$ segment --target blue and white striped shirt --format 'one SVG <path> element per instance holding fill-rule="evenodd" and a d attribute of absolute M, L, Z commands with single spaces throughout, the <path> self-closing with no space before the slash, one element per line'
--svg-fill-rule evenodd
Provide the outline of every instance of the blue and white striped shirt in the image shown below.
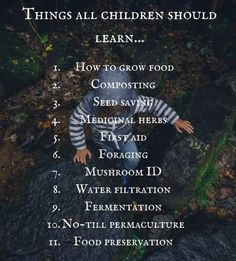
<path fill-rule="evenodd" d="M 84 132 L 83 123 L 89 122 L 91 125 L 94 139 L 96 143 L 101 144 L 100 138 L 101 136 L 101 132 L 106 132 L 115 135 L 127 135 L 127 137 L 132 137 L 132 123 L 126 121 L 120 122 L 113 117 L 113 120 L 103 123 L 98 122 L 93 119 L 97 119 L 96 112 L 96 108 L 93 104 L 94 93 L 90 92 L 84 99 L 75 109 L 70 118 L 69 128 L 69 132 L 71 139 L 72 145 L 78 150 L 86 148 L 86 138 Z M 166 122 L 173 124 L 180 118 L 175 111 L 169 106 L 161 100 L 146 96 L 140 95 L 138 97 L 139 101 L 132 106 L 130 106 L 130 112 L 129 118 L 132 118 L 135 114 L 142 113 L 150 113 L 157 117 L 161 118 L 165 118 Z M 105 145 L 119 151 L 124 141 L 120 141 L 107 141 Z M 126 139 L 127 142 L 129 139 Z"/>

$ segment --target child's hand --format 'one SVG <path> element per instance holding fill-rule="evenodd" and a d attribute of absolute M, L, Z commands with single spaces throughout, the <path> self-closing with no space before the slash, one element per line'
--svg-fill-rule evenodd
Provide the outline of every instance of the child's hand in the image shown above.
<path fill-rule="evenodd" d="M 80 162 L 82 164 L 87 164 L 86 159 L 88 155 L 89 159 L 91 159 L 91 155 L 92 156 L 90 151 L 86 148 L 80 150 L 79 151 L 78 149 L 74 157 L 74 163 L 76 162 Z"/>
<path fill-rule="evenodd" d="M 175 129 L 179 132 L 182 133 L 184 132 L 181 130 L 185 130 L 185 131 L 190 134 L 193 133 L 193 129 L 194 129 L 192 125 L 189 121 L 185 121 L 185 120 L 178 119 L 174 124 Z"/>

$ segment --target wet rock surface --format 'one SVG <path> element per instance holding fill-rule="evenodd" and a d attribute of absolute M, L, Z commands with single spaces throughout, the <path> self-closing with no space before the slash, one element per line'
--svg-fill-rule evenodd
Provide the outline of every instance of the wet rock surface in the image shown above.
<path fill-rule="evenodd" d="M 236 260 L 236 254 L 234 250 L 236 242 L 236 223 L 224 223 L 222 222 L 217 225 L 211 233 L 207 233 L 199 232 L 201 233 L 194 232 L 184 235 L 176 242 L 174 246 L 168 248 L 163 251 L 155 252 L 146 258 L 145 261 L 152 261 L 156 260 L 167 261 L 187 261 L 191 260 L 202 261 L 221 261 Z"/>
<path fill-rule="evenodd" d="M 94 260 L 95 255 L 98 260 L 111 260 L 110 257 L 117 249 L 114 247 L 110 248 L 98 247 L 73 247 L 74 240 L 73 236 L 80 236 L 83 238 L 99 239 L 110 238 L 121 238 L 125 237 L 125 231 L 122 229 L 113 230 L 108 228 L 100 229 L 89 229 L 85 228 L 47 229 L 47 221 L 56 222 L 61 225 L 62 218 L 67 219 L 72 218 L 74 222 L 99 221 L 107 222 L 112 221 L 118 221 L 122 216 L 115 212 L 100 212 L 84 211 L 85 208 L 84 201 L 91 201 L 96 204 L 108 204 L 114 202 L 110 194 L 92 194 L 78 194 L 75 184 L 84 183 L 95 186 L 102 186 L 104 178 L 85 177 L 83 174 L 83 168 L 68 161 L 42 168 L 32 174 L 32 179 L 26 191 L 25 198 L 22 203 L 17 209 L 1 215 L 0 238 L 1 249 L 0 254 L 1 260 L 8 260 L 15 261 L 22 260 L 26 261 L 31 260 L 81 260 L 80 257 L 84 260 Z M 61 246 L 59 247 L 48 247 L 48 239 L 57 239 Z M 53 184 L 57 184 L 61 194 L 53 194 Z M 61 176 L 54 180 L 55 173 L 51 173 L 53 169 L 58 170 Z M 56 204 L 61 209 L 52 213 L 52 206 Z"/>
<path fill-rule="evenodd" d="M 149 230 L 148 236 L 150 239 L 157 238 L 171 238 L 171 234 L 173 234 L 174 230 L 175 229 L 167 229 L 169 228 L 161 229 L 153 228 Z M 160 214 L 153 217 L 152 221 L 157 223 L 160 222 L 174 222 L 176 221 L 174 216 L 170 215 L 164 215 Z"/>

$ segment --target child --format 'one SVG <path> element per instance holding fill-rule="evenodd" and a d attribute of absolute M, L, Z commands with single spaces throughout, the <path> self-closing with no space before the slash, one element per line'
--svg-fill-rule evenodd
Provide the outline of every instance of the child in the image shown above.
<path fill-rule="evenodd" d="M 182 133 L 183 130 L 190 134 L 193 133 L 193 127 L 189 121 L 181 120 L 174 110 L 161 100 L 150 97 L 140 95 L 138 96 L 132 87 L 128 73 L 119 70 L 109 71 L 101 70 L 92 85 L 94 89 L 86 95 L 84 99 L 76 108 L 71 116 L 70 120 L 69 131 L 72 144 L 76 149 L 76 153 L 74 157 L 74 162 L 78 161 L 83 164 L 87 164 L 87 157 L 91 159 L 91 153 L 86 145 L 82 119 L 88 119 L 92 121 L 93 118 L 112 118 L 113 122 L 91 123 L 92 130 L 94 139 L 100 148 L 104 149 L 108 152 L 118 151 L 122 153 L 131 152 L 138 152 L 135 142 L 131 140 L 132 134 L 132 127 L 129 122 L 117 123 L 114 119 L 121 118 L 131 118 L 138 113 L 147 112 L 152 114 L 157 117 L 163 118 L 167 122 L 173 125 L 178 132 Z M 128 158 L 123 161 L 122 168 L 129 170 L 134 169 L 139 165 L 139 158 Z M 128 186 L 127 175 L 123 180 L 124 185 Z M 112 140 L 107 138 L 109 135 L 113 137 L 119 137 L 119 139 Z M 100 106 L 105 100 L 105 106 Z M 113 106 L 106 106 L 110 103 Z M 101 137 L 103 137 L 103 141 L 101 141 Z"/>

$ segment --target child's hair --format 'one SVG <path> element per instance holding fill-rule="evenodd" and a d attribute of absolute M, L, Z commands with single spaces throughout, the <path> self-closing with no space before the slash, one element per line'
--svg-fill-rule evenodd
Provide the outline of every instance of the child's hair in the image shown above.
<path fill-rule="evenodd" d="M 125 106 L 117 105 L 115 106 L 98 106 L 97 109 L 98 116 L 103 117 L 122 116 L 125 116 L 129 114 L 130 110 L 130 108 L 129 106 Z"/>

